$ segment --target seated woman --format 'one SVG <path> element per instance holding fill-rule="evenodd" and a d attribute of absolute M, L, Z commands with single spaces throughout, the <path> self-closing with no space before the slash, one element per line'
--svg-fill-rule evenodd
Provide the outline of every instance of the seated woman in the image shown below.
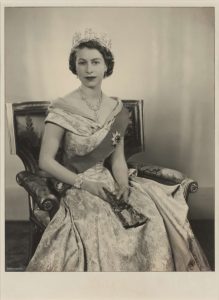
<path fill-rule="evenodd" d="M 208 263 L 199 245 L 192 232 L 187 219 L 188 208 L 183 195 L 183 190 L 180 185 L 168 186 L 144 178 L 130 177 L 124 156 L 124 136 L 128 121 L 128 113 L 122 104 L 121 100 L 111 98 L 104 94 L 101 88 L 102 80 L 112 74 L 114 65 L 114 60 L 110 47 L 110 41 L 103 36 L 98 36 L 88 29 L 84 35 L 75 34 L 69 61 L 69 66 L 72 73 L 76 74 L 81 83 L 80 87 L 65 96 L 55 101 L 50 107 L 46 122 L 39 160 L 40 168 L 61 181 L 70 185 L 61 200 L 59 209 L 47 227 L 33 257 L 26 270 L 31 271 L 205 271 L 210 270 Z M 56 155 L 61 143 L 63 143 L 63 150 L 62 161 L 56 160 Z M 104 162 L 107 157 L 111 164 L 111 171 L 105 167 Z"/>

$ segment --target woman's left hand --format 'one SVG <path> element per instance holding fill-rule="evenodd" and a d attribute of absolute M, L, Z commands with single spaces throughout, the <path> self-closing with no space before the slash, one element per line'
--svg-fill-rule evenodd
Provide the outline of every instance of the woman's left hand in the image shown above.
<path fill-rule="evenodd" d="M 116 197 L 118 200 L 121 199 L 125 201 L 126 202 L 128 202 L 128 200 L 130 192 L 130 187 L 128 186 L 118 186 L 117 193 L 116 192 Z"/>

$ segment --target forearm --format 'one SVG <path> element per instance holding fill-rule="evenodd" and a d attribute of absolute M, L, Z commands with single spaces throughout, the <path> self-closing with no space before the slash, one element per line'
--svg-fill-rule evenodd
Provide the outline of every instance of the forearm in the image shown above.
<path fill-rule="evenodd" d="M 128 169 L 125 158 L 124 153 L 124 139 L 122 138 L 120 142 L 117 146 L 114 152 L 111 157 L 111 162 L 112 172 L 114 177 L 116 181 L 120 187 L 128 186 Z"/>
<path fill-rule="evenodd" d="M 119 186 L 128 186 L 128 168 L 126 163 L 125 160 L 119 160 L 116 162 L 115 160 L 112 166 L 112 172 L 115 179 Z"/>
<path fill-rule="evenodd" d="M 40 168 L 48 173 L 55 178 L 65 183 L 72 185 L 74 185 L 75 182 L 77 177 L 77 174 L 69 170 L 54 159 L 52 158 L 45 157 L 40 159 L 39 164 Z"/>

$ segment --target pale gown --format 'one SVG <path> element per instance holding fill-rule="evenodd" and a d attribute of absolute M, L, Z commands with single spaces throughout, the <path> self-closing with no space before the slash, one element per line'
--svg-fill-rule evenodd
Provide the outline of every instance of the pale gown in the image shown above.
<path fill-rule="evenodd" d="M 113 211 L 108 203 L 84 190 L 72 188 L 69 189 L 61 200 L 59 209 L 47 227 L 32 259 L 25 271 L 47 271 L 51 272 L 62 271 L 180 271 L 206 271 L 210 270 L 208 263 L 190 228 L 187 218 L 188 207 L 183 196 L 183 189 L 181 185 L 167 186 L 148 179 L 132 176 L 130 180 L 131 190 L 129 202 L 136 210 L 148 217 L 147 223 L 135 228 L 125 229 Z M 62 100 L 58 100 L 59 105 L 51 107 L 46 121 L 57 124 L 65 129 L 64 148 L 66 155 L 73 159 L 74 155 L 85 155 L 94 149 L 105 137 L 116 116 L 122 107 L 122 102 L 118 101 L 117 105 L 103 126 L 75 110 L 74 113 L 62 105 Z M 103 164 L 102 160 L 83 173 L 83 178 L 105 183 L 110 191 L 115 191 L 115 182 L 109 170 Z"/>

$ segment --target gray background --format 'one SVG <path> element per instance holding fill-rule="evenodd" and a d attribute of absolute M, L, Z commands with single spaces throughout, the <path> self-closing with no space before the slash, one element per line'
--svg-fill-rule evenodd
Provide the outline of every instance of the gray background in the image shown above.
<path fill-rule="evenodd" d="M 124 99 L 144 99 L 144 121 L 145 143 L 147 159 L 162 165 L 180 170 L 199 182 L 199 192 L 190 196 L 189 202 L 191 218 L 199 218 L 212 219 L 214 215 L 214 8 L 106 8 L 76 8 L 70 7 L 60 8 L 6 8 L 5 14 L 5 46 L 6 102 L 52 100 L 67 93 L 79 86 L 78 80 L 68 71 L 68 58 L 73 33 L 78 30 L 90 27 L 97 31 L 107 32 L 112 39 L 112 48 L 116 61 L 114 74 L 104 81 L 103 88 L 104 92 L 112 96 L 118 96 Z M 26 193 L 15 182 L 15 174 L 24 168 L 19 158 L 10 155 L 8 136 L 6 131 L 6 220 L 28 220 L 28 210 Z"/>

